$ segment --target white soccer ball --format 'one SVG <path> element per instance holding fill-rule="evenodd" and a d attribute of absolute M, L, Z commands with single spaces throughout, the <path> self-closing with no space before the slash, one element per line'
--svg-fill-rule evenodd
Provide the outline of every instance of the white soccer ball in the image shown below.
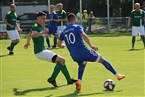
<path fill-rule="evenodd" d="M 61 48 L 64 48 L 65 46 L 65 44 L 61 44 Z"/>
<path fill-rule="evenodd" d="M 104 88 L 109 91 L 113 91 L 113 90 L 115 87 L 115 82 L 111 79 L 107 79 L 104 83 Z"/>

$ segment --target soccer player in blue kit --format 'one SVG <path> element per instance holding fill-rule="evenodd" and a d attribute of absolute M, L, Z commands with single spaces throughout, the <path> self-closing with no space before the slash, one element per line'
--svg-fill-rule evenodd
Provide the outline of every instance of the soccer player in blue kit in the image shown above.
<path fill-rule="evenodd" d="M 77 20 L 75 15 L 72 13 L 70 13 L 67 18 L 68 20 L 68 24 L 67 26 L 64 30 L 60 35 L 60 37 L 58 43 L 57 42 L 58 47 L 60 47 L 63 41 L 64 40 L 67 47 L 73 60 L 78 63 L 78 81 L 76 83 L 76 88 L 77 90 L 81 90 L 81 86 L 82 78 L 87 61 L 92 62 L 98 62 L 102 64 L 111 72 L 116 76 L 118 80 L 120 80 L 126 77 L 125 76 L 125 75 L 120 74 L 116 72 L 116 70 L 112 67 L 110 63 L 97 52 L 95 51 L 99 49 L 98 48 L 91 44 L 91 43 L 88 37 L 84 32 L 82 27 L 78 25 L 75 24 Z M 90 49 L 84 44 L 83 40 L 89 45 L 91 49 Z"/>
<path fill-rule="evenodd" d="M 50 22 L 48 27 L 49 29 L 49 34 L 48 32 L 49 35 L 53 34 L 54 36 L 54 40 L 53 38 L 54 46 L 53 44 L 52 48 L 55 48 L 57 44 L 57 40 L 58 36 L 57 30 L 58 16 L 56 12 L 54 11 L 55 9 L 55 7 L 52 3 L 50 6 L 50 14 L 48 14 L 48 18 Z M 47 43 L 49 49 L 50 47 L 50 43 L 49 36 L 46 37 L 46 41 Z"/>

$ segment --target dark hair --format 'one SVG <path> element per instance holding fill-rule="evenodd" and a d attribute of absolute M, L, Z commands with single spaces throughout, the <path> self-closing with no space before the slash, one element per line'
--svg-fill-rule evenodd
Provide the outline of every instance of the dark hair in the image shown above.
<path fill-rule="evenodd" d="M 38 12 L 37 15 L 37 17 L 41 16 L 45 16 L 47 14 L 43 12 Z"/>
<path fill-rule="evenodd" d="M 76 17 L 74 13 L 70 13 L 67 17 L 68 22 L 72 21 L 75 17 L 76 19 Z"/>

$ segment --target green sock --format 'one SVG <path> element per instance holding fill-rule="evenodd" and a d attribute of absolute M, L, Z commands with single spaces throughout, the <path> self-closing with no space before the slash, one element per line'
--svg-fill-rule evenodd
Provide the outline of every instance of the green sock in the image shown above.
<path fill-rule="evenodd" d="M 55 35 L 53 40 L 54 44 L 55 46 L 57 43 L 57 37 Z"/>
<path fill-rule="evenodd" d="M 14 47 L 18 44 L 17 42 L 15 43 L 12 42 L 10 46 L 10 51 L 13 51 Z"/>
<path fill-rule="evenodd" d="M 143 40 L 143 42 L 145 48 L 145 37 L 143 36 L 141 36 L 142 42 Z"/>
<path fill-rule="evenodd" d="M 61 69 L 62 65 L 58 63 L 57 63 L 51 76 L 51 79 L 54 80 L 55 80 Z"/>
<path fill-rule="evenodd" d="M 72 81 L 69 73 L 67 69 L 66 65 L 62 65 L 62 66 L 61 70 L 66 79 L 68 83 L 71 83 Z"/>
<path fill-rule="evenodd" d="M 11 42 L 10 49 L 10 51 L 13 51 L 15 44 L 16 43 Z"/>
<path fill-rule="evenodd" d="M 135 41 L 135 36 L 133 36 L 132 39 L 132 47 L 134 47 Z"/>

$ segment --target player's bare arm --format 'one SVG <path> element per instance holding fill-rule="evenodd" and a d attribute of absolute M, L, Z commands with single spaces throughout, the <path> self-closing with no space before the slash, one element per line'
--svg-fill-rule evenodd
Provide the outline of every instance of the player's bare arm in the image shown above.
<path fill-rule="evenodd" d="M 25 45 L 24 46 L 25 49 L 27 49 L 30 44 L 31 38 L 31 34 L 28 34 L 27 39 L 27 41 Z"/>
<path fill-rule="evenodd" d="M 131 22 L 131 18 L 129 16 L 128 23 L 128 27 L 130 27 Z"/>
<path fill-rule="evenodd" d="M 19 26 L 17 22 L 16 25 L 16 27 L 19 32 L 22 32 L 22 30 Z"/>
<path fill-rule="evenodd" d="M 94 50 L 98 50 L 98 48 L 91 44 L 91 43 L 87 35 L 83 32 L 81 35 L 85 42 Z"/>

